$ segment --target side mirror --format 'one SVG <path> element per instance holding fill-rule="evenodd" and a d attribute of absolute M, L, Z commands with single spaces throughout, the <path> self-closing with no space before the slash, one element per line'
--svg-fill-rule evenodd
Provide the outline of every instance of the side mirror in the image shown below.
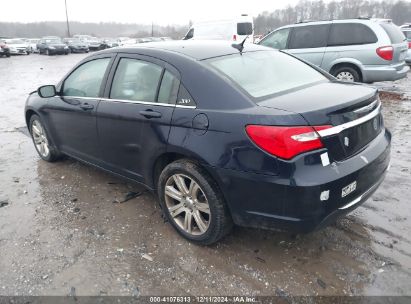
<path fill-rule="evenodd" d="M 47 98 L 56 96 L 57 92 L 56 91 L 56 87 L 53 85 L 47 85 L 39 87 L 37 91 L 39 96 L 43 98 Z"/>

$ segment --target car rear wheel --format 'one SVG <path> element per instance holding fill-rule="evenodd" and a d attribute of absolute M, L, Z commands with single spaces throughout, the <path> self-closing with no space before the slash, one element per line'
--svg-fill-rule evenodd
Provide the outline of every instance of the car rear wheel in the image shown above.
<path fill-rule="evenodd" d="M 29 128 L 30 126 L 30 132 L 33 142 L 38 153 L 41 158 L 46 161 L 51 162 L 55 161 L 61 157 L 61 154 L 57 150 L 52 144 L 40 119 L 39 115 L 32 115 L 30 119 Z"/>
<path fill-rule="evenodd" d="M 344 67 L 337 68 L 334 72 L 333 74 L 338 80 L 348 82 L 358 82 L 360 81 L 360 77 L 358 72 L 353 68 L 348 66 L 342 66 Z"/>
<path fill-rule="evenodd" d="M 158 195 L 160 204 L 167 219 L 177 231 L 181 235 L 187 239 L 197 244 L 208 245 L 213 243 L 219 240 L 223 237 L 231 230 L 232 222 L 229 212 L 222 195 L 215 181 L 209 176 L 205 170 L 195 163 L 187 160 L 179 160 L 170 164 L 164 169 L 160 175 L 158 185 Z"/>

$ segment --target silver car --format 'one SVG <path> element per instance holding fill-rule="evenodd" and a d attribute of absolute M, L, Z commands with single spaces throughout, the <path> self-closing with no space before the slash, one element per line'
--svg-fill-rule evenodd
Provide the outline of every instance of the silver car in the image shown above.
<path fill-rule="evenodd" d="M 261 45 L 281 49 L 315 65 L 335 76 L 338 80 L 370 83 L 378 81 L 388 81 L 404 78 L 410 69 L 405 62 L 408 46 L 407 42 L 400 28 L 387 19 L 362 19 L 355 19 L 311 22 L 304 22 L 285 26 L 275 30 L 263 38 L 259 43 Z"/>
<path fill-rule="evenodd" d="M 406 24 L 402 26 L 401 25 L 401 29 L 404 35 L 407 39 L 408 45 L 408 50 L 407 55 L 405 59 L 405 60 L 407 64 L 411 65 L 411 24 Z"/>

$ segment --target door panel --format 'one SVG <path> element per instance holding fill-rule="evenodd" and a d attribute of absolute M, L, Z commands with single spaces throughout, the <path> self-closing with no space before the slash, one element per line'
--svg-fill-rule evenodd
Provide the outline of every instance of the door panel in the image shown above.
<path fill-rule="evenodd" d="M 100 102 L 98 109 L 98 131 L 100 139 L 100 144 L 104 163 L 114 172 L 118 173 L 139 181 L 144 182 L 144 164 L 150 163 L 152 157 L 160 154 L 166 150 L 167 141 L 170 128 L 171 119 L 174 108 L 175 107 L 124 102 L 105 99 Z M 143 112 L 151 112 L 159 117 L 153 117 L 145 116 Z"/>
<path fill-rule="evenodd" d="M 109 77 L 111 85 L 106 87 L 105 97 L 100 102 L 97 112 L 97 126 L 104 165 L 112 171 L 138 181 L 146 183 L 146 176 L 150 175 L 151 165 L 158 156 L 166 151 L 171 120 L 177 97 L 174 88 L 179 86 L 179 77 L 174 70 L 171 82 L 167 64 L 152 58 L 136 55 L 122 55 L 117 58 Z"/>
<path fill-rule="evenodd" d="M 50 122 L 52 137 L 61 151 L 68 154 L 96 164 L 101 157 L 98 145 L 97 122 L 96 113 L 105 85 L 111 61 L 113 56 L 109 55 L 101 57 L 96 57 L 82 63 L 71 72 L 62 83 L 58 95 L 50 99 L 48 103 L 47 114 L 47 118 Z"/>
<path fill-rule="evenodd" d="M 97 142 L 96 115 L 96 109 L 99 102 L 99 98 L 94 99 L 90 98 L 86 99 L 78 97 L 72 97 L 56 96 L 48 103 L 54 105 L 48 108 L 48 116 L 50 121 L 50 125 L 54 127 L 51 130 L 53 138 L 58 142 L 56 144 L 61 151 L 88 161 L 95 162 L 99 157 Z"/>

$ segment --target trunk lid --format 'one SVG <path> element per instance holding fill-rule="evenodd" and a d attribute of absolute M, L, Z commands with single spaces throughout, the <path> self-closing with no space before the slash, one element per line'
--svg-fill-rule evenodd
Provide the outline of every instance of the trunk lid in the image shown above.
<path fill-rule="evenodd" d="M 349 157 L 360 151 L 380 133 L 383 127 L 382 119 L 380 111 L 380 103 L 376 89 L 362 85 L 347 83 L 324 82 L 259 102 L 258 105 L 263 107 L 274 108 L 298 113 L 312 126 L 330 125 L 336 128 L 320 131 L 319 133 L 325 146 L 329 151 L 330 159 L 339 161 Z"/>

